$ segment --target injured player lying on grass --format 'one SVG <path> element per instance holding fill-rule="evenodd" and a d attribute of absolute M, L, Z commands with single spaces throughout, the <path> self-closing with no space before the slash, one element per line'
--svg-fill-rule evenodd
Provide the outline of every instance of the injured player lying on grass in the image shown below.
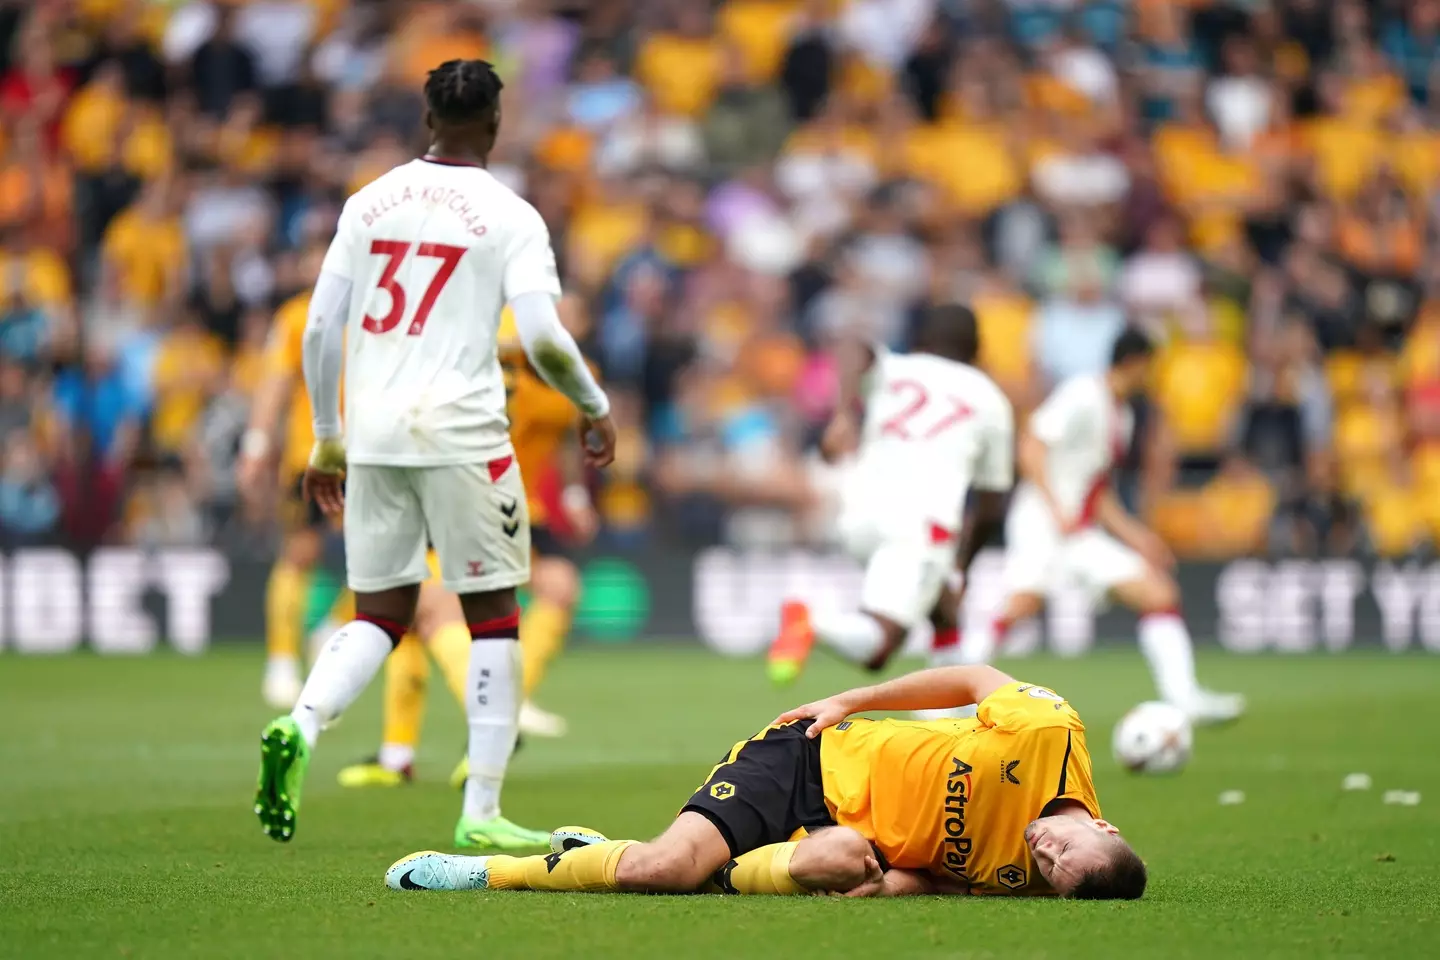
<path fill-rule="evenodd" d="M 726 752 L 665 833 L 653 841 L 610 840 L 590 828 L 562 828 L 552 833 L 550 856 L 463 856 L 421 851 L 394 863 L 386 873 L 386 885 L 399 890 L 526 890 L 617 892 L 831 893 L 858 897 L 927 894 L 1059 895 L 1082 899 L 1139 899 L 1146 885 L 1146 866 L 1113 827 L 1100 818 L 1083 723 L 1068 702 L 1050 690 L 1016 680 L 986 665 L 929 669 L 798 707 Z M 848 719 L 861 712 L 941 709 L 977 704 L 975 718 L 927 721 Z"/>

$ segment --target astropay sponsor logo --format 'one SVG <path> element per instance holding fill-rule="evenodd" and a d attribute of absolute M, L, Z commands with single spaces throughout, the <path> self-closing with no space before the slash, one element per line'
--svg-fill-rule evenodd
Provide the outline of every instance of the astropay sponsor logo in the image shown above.
<path fill-rule="evenodd" d="M 952 757 L 952 769 L 947 775 L 945 795 L 943 799 L 944 829 L 944 838 L 941 842 L 945 869 L 959 879 L 967 880 L 966 867 L 973 844 L 971 839 L 966 836 L 966 809 L 970 798 L 972 766 L 957 757 Z"/>
<path fill-rule="evenodd" d="M 0 646 L 21 653 L 50 654 L 74 651 L 86 640 L 95 651 L 108 654 L 143 654 L 154 650 L 162 638 L 183 654 L 203 653 L 211 637 L 211 600 L 230 583 L 230 564 L 222 553 L 208 549 L 145 550 L 121 548 L 99 549 L 86 557 L 62 548 L 23 549 L 0 559 Z"/>

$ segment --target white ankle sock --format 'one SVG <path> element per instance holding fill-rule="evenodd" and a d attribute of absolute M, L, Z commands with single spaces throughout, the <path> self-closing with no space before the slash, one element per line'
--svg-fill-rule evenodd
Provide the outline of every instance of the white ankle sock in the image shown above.
<path fill-rule="evenodd" d="M 382 743 L 379 751 L 378 762 L 381 767 L 394 772 L 399 772 L 412 765 L 415 757 L 415 746 L 407 744 Z"/>
<path fill-rule="evenodd" d="M 1149 665 L 1158 694 L 1165 701 L 1179 704 L 1192 700 L 1198 691 L 1191 638 L 1182 619 L 1177 613 L 1144 615 L 1140 618 L 1138 630 L 1139 645 Z"/>
<path fill-rule="evenodd" d="M 465 817 L 487 820 L 500 815 L 500 794 L 509 760 L 516 743 L 521 692 L 520 651 L 518 642 L 512 638 L 472 640 L 465 705 L 469 732 L 467 755 L 469 771 L 465 787 L 462 811 Z"/>
<path fill-rule="evenodd" d="M 337 631 L 322 649 L 302 689 L 296 706 L 291 715 L 310 746 L 314 747 L 323 726 L 340 715 L 365 689 L 380 669 L 393 647 L 389 634 L 374 624 L 364 621 L 352 621 Z"/>
<path fill-rule="evenodd" d="M 867 664 L 875 658 L 884 646 L 884 632 L 879 622 L 868 614 L 856 611 L 840 612 L 828 611 L 811 615 L 811 625 L 817 639 L 843 657 L 856 663 Z"/>
<path fill-rule="evenodd" d="M 977 625 L 964 631 L 959 646 L 957 655 L 952 662 L 964 665 L 988 664 L 993 659 L 998 642 L 998 632 L 994 623 L 989 620 L 982 619 Z"/>

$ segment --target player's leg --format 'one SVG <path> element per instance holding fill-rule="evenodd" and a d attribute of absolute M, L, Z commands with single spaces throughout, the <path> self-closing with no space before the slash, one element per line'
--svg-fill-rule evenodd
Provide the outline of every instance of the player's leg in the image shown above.
<path fill-rule="evenodd" d="M 808 619 L 816 639 L 824 646 L 845 659 L 871 670 L 882 669 L 902 647 L 913 625 L 920 619 L 934 612 L 951 570 L 953 554 L 947 541 L 929 542 L 917 539 L 881 543 L 871 554 L 866 564 L 858 610 L 820 609 L 809 613 Z"/>
<path fill-rule="evenodd" d="M 392 865 L 385 875 L 388 887 L 405 890 L 452 890 L 475 889 L 571 892 L 658 892 L 682 893 L 698 891 L 731 858 L 730 850 L 715 824 L 699 814 L 686 810 L 661 837 L 647 843 L 630 840 L 609 840 L 587 830 L 587 842 L 545 855 L 518 857 L 503 855 L 481 856 L 447 855 L 428 851 L 406 857 Z"/>
<path fill-rule="evenodd" d="M 278 840 L 289 840 L 295 830 L 304 773 L 323 726 L 337 717 L 361 694 L 406 632 L 415 610 L 420 584 L 426 577 L 424 518 L 407 469 L 353 464 L 347 476 L 345 530 L 348 581 L 356 596 L 356 618 L 344 626 L 326 643 L 308 676 L 294 711 L 271 722 L 262 734 L 262 756 L 255 809 L 267 834 Z"/>
<path fill-rule="evenodd" d="M 438 666 L 446 687 L 463 708 L 466 694 L 471 644 L 470 634 L 459 598 L 444 588 L 438 574 L 438 560 L 435 575 L 422 586 L 413 630 Z"/>
<path fill-rule="evenodd" d="M 994 615 L 966 631 L 955 653 L 954 662 L 969 665 L 990 663 L 1012 626 L 1040 614 L 1046 589 L 1059 571 L 1059 563 L 1063 542 L 1053 519 L 1044 506 L 1029 498 L 1017 497 L 1006 519 L 1005 532 L 1005 553 L 1002 578 L 1004 598 Z"/>
<path fill-rule="evenodd" d="M 337 778 L 340 785 L 351 788 L 400 786 L 413 781 L 413 765 L 419 741 L 429 678 L 429 663 L 424 646 L 417 635 L 419 616 L 417 612 L 417 631 L 407 634 L 385 661 L 382 700 L 382 738 L 378 753 L 367 759 L 343 768 Z"/>
<path fill-rule="evenodd" d="M 535 549 L 530 586 L 530 602 L 521 618 L 520 635 L 523 663 L 523 697 L 520 724 L 522 733 L 545 737 L 563 736 L 566 731 L 565 719 L 534 706 L 533 697 L 550 665 L 563 648 L 580 594 L 580 573 L 547 529 L 540 527 L 531 532 Z"/>
<path fill-rule="evenodd" d="M 563 828 L 552 835 L 550 856 L 468 858 L 429 853 L 413 855 L 390 867 L 386 882 L 397 889 L 516 889 L 585 891 L 688 892 L 710 887 L 738 892 L 804 892 L 788 872 L 798 845 L 790 841 L 801 828 L 812 829 L 832 824 L 825 803 L 820 765 L 820 742 L 806 737 L 808 722 L 768 727 L 752 738 L 735 744 L 713 769 L 666 832 L 652 842 L 611 841 L 586 828 Z M 825 869 L 818 857 L 812 867 L 818 872 Z"/>
<path fill-rule="evenodd" d="M 262 684 L 262 695 L 266 703 L 277 709 L 287 709 L 293 706 L 299 693 L 302 675 L 300 657 L 306 598 L 311 572 L 319 561 L 323 548 L 323 536 L 320 527 L 292 518 L 267 582 L 265 606 L 266 649 L 267 659 Z M 304 506 L 291 503 L 288 509 L 293 514 L 304 510 Z"/>
<path fill-rule="evenodd" d="M 814 891 L 846 893 L 867 881 L 871 864 L 878 870 L 881 865 L 873 847 L 859 832 L 847 827 L 829 826 L 797 830 L 789 841 L 767 844 L 734 857 L 715 872 L 705 890 L 735 894 L 792 894 Z M 609 842 L 602 834 L 582 827 L 562 827 L 552 833 L 551 852 L 561 853 L 577 847 Z M 637 847 L 626 852 L 626 860 L 634 859 L 637 865 L 644 862 L 646 852 Z"/>
<path fill-rule="evenodd" d="M 990 663 L 1009 631 L 1014 625 L 1039 615 L 1043 607 L 1044 600 L 1042 591 L 1029 586 L 1019 587 L 1008 593 L 993 616 L 983 620 L 976 626 L 967 630 L 955 649 L 953 662 L 969 665 Z"/>
<path fill-rule="evenodd" d="M 851 828 L 836 826 L 817 830 L 795 843 L 787 863 L 783 864 L 784 873 L 792 882 L 809 891 L 846 893 L 865 883 L 868 876 L 868 861 L 878 865 L 873 847 L 865 837 Z M 782 865 L 778 860 L 786 851 L 778 848 L 768 865 L 762 861 L 759 866 L 769 866 L 772 877 L 780 878 Z M 782 882 L 776 882 L 774 893 L 789 893 Z M 764 851 L 756 850 L 738 859 L 743 861 Z"/>
<path fill-rule="evenodd" d="M 470 638 L 465 704 L 468 729 L 467 772 L 461 816 L 454 831 L 456 846 L 505 850 L 545 845 L 549 835 L 517 826 L 501 814 L 500 793 L 517 737 L 522 682 L 519 647 L 519 612 L 514 589 L 529 578 L 530 545 L 524 493 L 518 467 L 509 456 L 487 463 L 438 467 L 423 471 L 421 494 L 427 521 L 439 559 L 445 589 L 458 595 Z"/>
<path fill-rule="evenodd" d="M 414 630 L 438 666 L 445 685 L 462 709 L 466 710 L 466 695 L 471 647 L 471 635 L 458 597 L 444 588 L 441 578 L 438 558 L 432 550 L 427 560 L 433 576 L 422 586 Z M 451 787 L 462 790 L 468 774 L 468 761 L 462 756 L 450 775 Z"/>
<path fill-rule="evenodd" d="M 1201 688 L 1196 674 L 1192 641 L 1180 611 L 1179 587 L 1171 576 L 1147 563 L 1139 554 L 1100 531 L 1087 531 L 1077 536 L 1066 561 L 1098 590 L 1103 589 L 1137 614 L 1139 645 L 1149 665 L 1160 698 L 1182 708 L 1197 722 L 1221 722 L 1235 719 L 1244 712 L 1244 698 L 1233 694 L 1216 694 Z"/>

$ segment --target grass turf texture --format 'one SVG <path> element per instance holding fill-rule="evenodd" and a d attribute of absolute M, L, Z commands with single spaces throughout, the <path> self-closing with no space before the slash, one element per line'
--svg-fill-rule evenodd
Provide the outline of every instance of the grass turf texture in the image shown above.
<path fill-rule="evenodd" d="M 1440 929 L 1440 766 L 1434 758 L 1440 659 L 1359 655 L 1324 658 L 1201 659 L 1207 682 L 1249 694 L 1252 713 L 1234 728 L 1200 731 L 1190 769 L 1171 779 L 1141 779 L 1120 772 L 1109 757 L 1109 730 L 1123 709 L 1151 694 L 1143 665 L 1131 649 L 1074 661 L 1036 660 L 1009 664 L 1015 674 L 1062 690 L 1089 723 L 1100 801 L 1151 865 L 1151 892 L 1138 904 L 930 898 L 900 901 L 782 898 L 393 893 L 381 884 L 386 865 L 414 849 L 447 847 L 460 799 L 442 783 L 462 747 L 462 723 L 437 676 L 417 785 L 395 790 L 345 791 L 334 783 L 338 767 L 375 748 L 379 693 L 374 688 L 317 747 L 295 841 L 283 846 L 264 837 L 251 810 L 260 731 L 269 714 L 258 699 L 260 662 L 252 647 L 194 659 L 0 658 L 0 957 L 267 957 L 700 958 L 1150 957 L 1427 956 Z M 578 821 L 621 837 L 657 833 L 728 744 L 767 723 L 780 709 L 858 681 L 860 676 L 822 658 L 788 694 L 766 686 L 759 662 L 720 660 L 694 649 L 591 649 L 570 654 L 547 683 L 542 700 L 572 720 L 567 740 L 529 742 L 513 764 L 504 809 L 521 824 L 543 827 Z M 1417 808 L 1381 804 L 1386 788 L 1417 790 L 1425 797 Z M 1341 777 L 1356 770 L 1372 774 L 1374 790 L 1342 794 Z M 1226 788 L 1245 791 L 1245 804 L 1221 807 L 1216 796 Z"/>

